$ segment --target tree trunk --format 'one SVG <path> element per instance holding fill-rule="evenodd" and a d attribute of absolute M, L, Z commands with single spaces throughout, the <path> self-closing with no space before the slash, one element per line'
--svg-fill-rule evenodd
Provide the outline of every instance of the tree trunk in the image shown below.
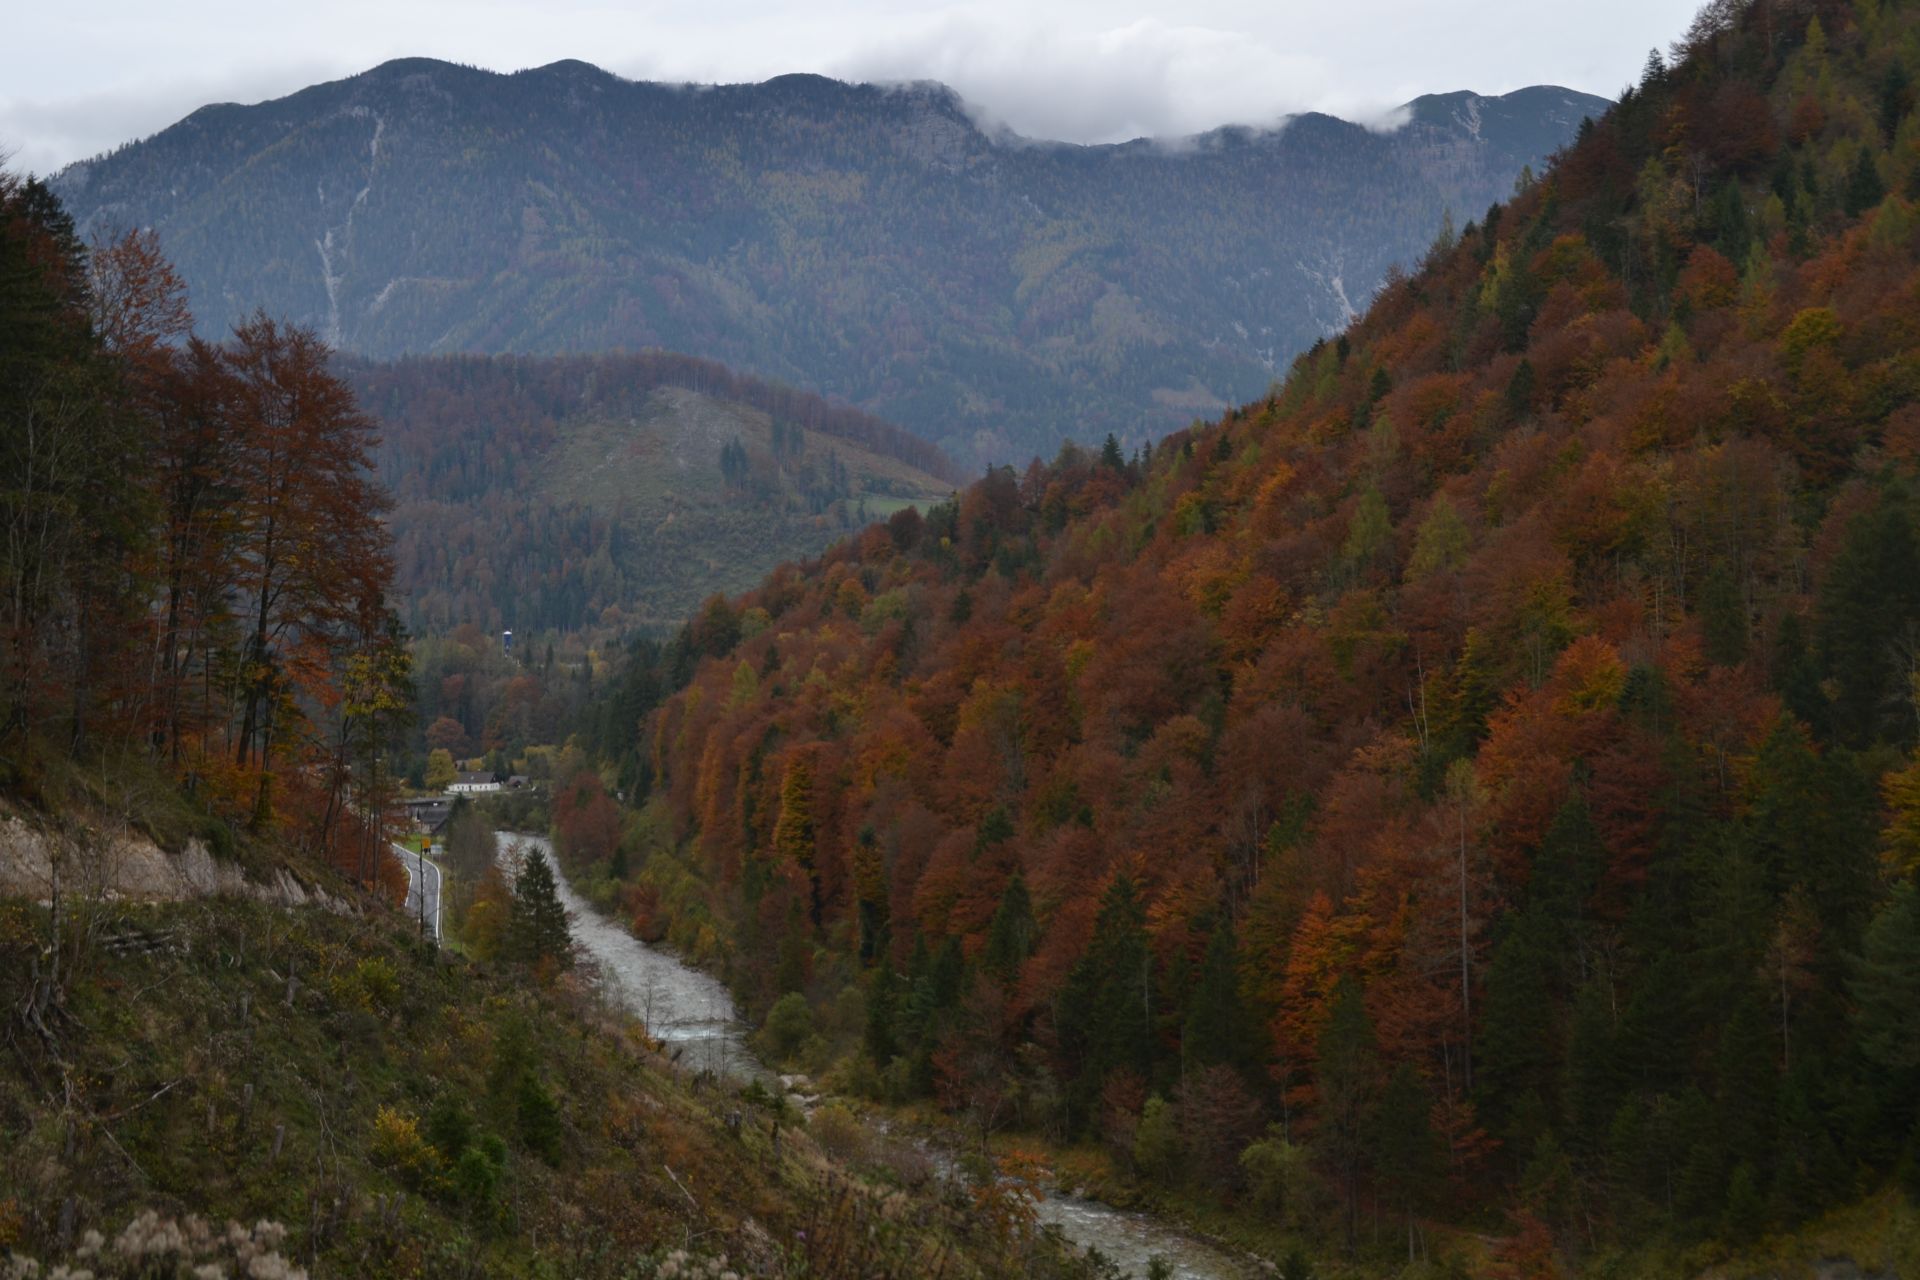
<path fill-rule="evenodd" d="M 1471 1043 L 1472 1022 L 1471 1003 L 1468 904 L 1468 876 L 1465 804 L 1459 811 L 1459 906 L 1460 952 L 1463 1015 L 1463 1077 L 1466 1090 L 1470 1093 L 1473 1087 Z"/>

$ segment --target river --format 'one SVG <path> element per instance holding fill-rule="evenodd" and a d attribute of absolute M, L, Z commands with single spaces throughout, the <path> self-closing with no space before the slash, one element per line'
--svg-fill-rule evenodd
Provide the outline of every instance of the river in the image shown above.
<path fill-rule="evenodd" d="M 603 984 L 683 1065 L 741 1079 L 772 1080 L 772 1073 L 753 1055 L 727 989 L 715 978 L 641 941 L 620 923 L 601 914 L 579 896 L 555 862 L 548 841 L 538 836 L 502 833 L 498 858 L 511 872 L 528 850 L 540 850 L 554 866 L 558 897 L 570 916 L 574 940 L 594 961 Z M 1129 1276 L 1144 1277 L 1152 1257 L 1164 1257 L 1179 1280 L 1244 1280 L 1253 1272 L 1229 1255 L 1160 1224 L 1149 1215 L 1119 1211 L 1101 1202 L 1054 1192 L 1036 1205 L 1039 1217 L 1077 1245 L 1096 1248 Z"/>
<path fill-rule="evenodd" d="M 773 1079 L 747 1046 L 745 1025 L 738 1018 L 728 989 L 714 977 L 640 941 L 620 922 L 602 914 L 577 893 L 559 867 L 547 839 L 538 836 L 501 833 L 497 856 L 510 875 L 528 850 L 539 849 L 553 866 L 558 898 L 569 913 L 574 941 L 594 960 L 602 985 L 645 1024 L 650 1035 L 684 1066 L 744 1080 Z"/>

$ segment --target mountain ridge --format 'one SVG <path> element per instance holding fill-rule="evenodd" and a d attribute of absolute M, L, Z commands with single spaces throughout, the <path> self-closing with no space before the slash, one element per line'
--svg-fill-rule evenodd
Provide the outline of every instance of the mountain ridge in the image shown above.
<path fill-rule="evenodd" d="M 324 90 L 404 76 L 447 72 L 483 79 L 523 81 L 572 75 L 599 84 L 613 84 L 674 93 L 702 94 L 821 86 L 830 89 L 924 98 L 929 104 L 946 106 L 995 144 L 1088 149 L 1092 150 L 1150 144 L 1172 147 L 1216 134 L 1245 131 L 1256 135 L 1282 132 L 1292 122 L 1316 117 L 1387 134 L 1423 117 L 1422 108 L 1460 101 L 1511 103 L 1517 99 L 1537 100 L 1547 94 L 1603 109 L 1611 100 L 1555 83 L 1541 82 L 1498 93 L 1484 93 L 1470 88 L 1423 93 L 1370 117 L 1349 117 L 1317 109 L 1283 113 L 1265 121 L 1232 119 L 1190 134 L 1144 134 L 1093 142 L 1020 133 L 1009 126 L 981 124 L 986 111 L 944 81 L 931 78 L 904 80 L 847 80 L 820 72 L 786 72 L 757 81 L 671 81 L 627 77 L 581 58 L 563 58 L 538 66 L 501 71 L 426 55 L 406 55 L 388 59 L 364 70 L 310 85 L 279 96 L 252 101 L 226 100 L 204 103 L 171 125 L 61 166 L 46 178 L 56 185 L 75 172 L 152 141 L 207 114 L 280 105 Z"/>
<path fill-rule="evenodd" d="M 581 62 L 503 74 L 424 59 L 403 59 L 262 104 L 207 106 L 149 139 L 64 170 L 53 182 L 84 231 L 152 226 L 190 284 L 195 313 L 218 332 L 260 306 L 319 329 L 336 347 L 376 358 L 418 353 L 562 354 L 654 348 L 687 351 L 849 401 L 911 429 L 967 463 L 1051 452 L 1067 434 L 1135 443 L 1262 390 L 1292 353 L 1345 320 L 1393 265 L 1423 252 L 1448 209 L 1462 219 L 1571 137 L 1569 118 L 1604 104 L 1560 89 L 1460 99 L 1474 114 L 1418 99 L 1395 132 L 1304 114 L 1280 128 L 1095 145 L 1032 140 L 981 128 L 952 89 L 933 84 L 863 86 L 800 73 L 752 85 L 693 87 L 624 80 Z"/>

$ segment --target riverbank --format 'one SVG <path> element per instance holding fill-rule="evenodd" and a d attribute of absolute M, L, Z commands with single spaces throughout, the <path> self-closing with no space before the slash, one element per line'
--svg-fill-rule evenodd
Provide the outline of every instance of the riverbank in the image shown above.
<path fill-rule="evenodd" d="M 1091 1246 L 1122 1263 L 1122 1274 L 1145 1276 L 1152 1257 L 1164 1257 L 1183 1280 L 1230 1280 L 1281 1272 L 1280 1262 L 1308 1243 L 1265 1214 L 1225 1209 L 1204 1194 L 1147 1185 L 1116 1166 L 1111 1154 L 1093 1146 L 1056 1146 L 1029 1134 L 999 1135 L 994 1154 L 1056 1186 L 1034 1204 L 1037 1215 L 1081 1248 Z M 1898 1193 L 1886 1193 L 1837 1211 L 1787 1236 L 1767 1238 L 1736 1255 L 1717 1245 L 1645 1241 L 1585 1261 L 1577 1274 L 1636 1280 L 1689 1276 L 1709 1280 L 1884 1280 L 1920 1272 L 1920 1217 Z M 693 1003 L 704 1012 L 685 1028 L 661 1021 L 661 1039 L 687 1045 L 682 1065 L 704 1068 L 690 1047 L 718 1035 L 726 1037 L 729 1059 L 772 1079 L 749 1042 L 749 1030 L 735 1015 L 731 996 L 713 976 L 648 944 L 592 906 L 564 875 L 559 877 L 569 910 L 584 924 L 583 938 L 634 949 L 648 957 L 639 967 L 654 976 L 629 985 L 658 999 L 685 975 L 711 993 Z M 1409 1269 L 1402 1234 L 1385 1226 L 1352 1257 L 1315 1256 L 1309 1272 L 1320 1280 L 1364 1280 L 1387 1275 L 1485 1275 L 1494 1250 L 1512 1230 L 1504 1221 L 1471 1226 L 1429 1221 L 1416 1236 L 1416 1260 Z M 817 1102 L 850 1108 L 884 1133 L 902 1133 L 940 1149 L 956 1166 L 978 1141 L 949 1118 L 925 1107 L 894 1107 L 840 1094 L 827 1071 L 811 1077 L 824 1089 Z M 601 964 L 618 975 L 635 964 Z"/>
<path fill-rule="evenodd" d="M 684 1067 L 764 1084 L 777 1078 L 752 1050 L 746 1025 L 736 1014 L 730 994 L 714 977 L 635 936 L 626 926 L 595 909 L 563 873 L 556 876 L 556 890 L 573 920 L 575 941 L 594 961 L 611 996 L 623 1002 Z M 1263 1271 L 1258 1259 L 1238 1257 L 1192 1232 L 1140 1211 L 1118 1208 L 1085 1196 L 1055 1193 L 1034 1198 L 1034 1215 L 1082 1250 L 1090 1247 L 1119 1268 L 1118 1275 L 1145 1277 L 1154 1258 L 1166 1261 L 1169 1280 L 1244 1280 Z M 966 1143 L 952 1126 L 938 1124 L 922 1114 L 916 1122 L 923 1149 L 938 1163 L 943 1157 L 957 1166 Z M 502 832 L 498 852 L 504 863 L 536 848 L 552 859 L 551 843 L 543 836 Z M 869 1103 L 828 1095 L 819 1099 L 871 1113 Z"/>
<path fill-rule="evenodd" d="M 1155 1256 L 1166 1260 L 1175 1276 L 1255 1277 L 1280 1274 L 1274 1258 L 1287 1256 L 1287 1248 L 1265 1254 L 1217 1234 L 1140 1194 L 1138 1185 L 1115 1175 L 1101 1154 L 1082 1147 L 1062 1147 L 1027 1134 L 1001 1134 L 990 1142 L 989 1150 L 998 1167 L 1032 1171 L 1041 1179 L 1036 1191 L 1036 1213 L 1043 1222 L 1059 1227 L 1070 1238 L 1088 1236 L 1104 1255 L 1131 1274 L 1145 1274 Z M 855 1105 L 878 1128 L 941 1151 L 955 1163 L 980 1159 L 978 1140 L 950 1118 L 922 1106 L 893 1107 L 861 1100 Z M 1323 1269 L 1315 1273 L 1323 1279 L 1334 1274 Z"/>

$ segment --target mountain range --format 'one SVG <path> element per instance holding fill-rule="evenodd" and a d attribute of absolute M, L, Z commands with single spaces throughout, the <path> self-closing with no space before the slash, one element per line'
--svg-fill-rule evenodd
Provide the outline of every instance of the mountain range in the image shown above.
<path fill-rule="evenodd" d="M 1462 222 L 1509 192 L 1517 174 L 1561 148 L 1606 101 L 1557 87 L 1420 97 L 1378 129 L 1308 113 L 1265 129 L 1225 128 L 1192 138 L 1087 146 L 1042 142 L 981 128 L 956 93 L 934 83 L 881 88 L 795 74 L 756 84 L 698 88 L 629 81 L 573 60 L 507 76 L 427 59 L 405 59 L 263 104 L 206 106 L 155 136 L 63 170 L 52 183 L 85 232 L 152 226 L 191 285 L 193 311 L 214 335 L 259 309 L 313 326 L 340 349 L 374 358 L 429 353 L 567 353 L 651 349 L 681 350 L 844 399 L 908 427 L 965 462 L 1019 460 L 1067 439 L 1141 441 L 1264 391 L 1293 354 L 1362 309 L 1389 269 L 1425 251 L 1449 213 Z"/>

